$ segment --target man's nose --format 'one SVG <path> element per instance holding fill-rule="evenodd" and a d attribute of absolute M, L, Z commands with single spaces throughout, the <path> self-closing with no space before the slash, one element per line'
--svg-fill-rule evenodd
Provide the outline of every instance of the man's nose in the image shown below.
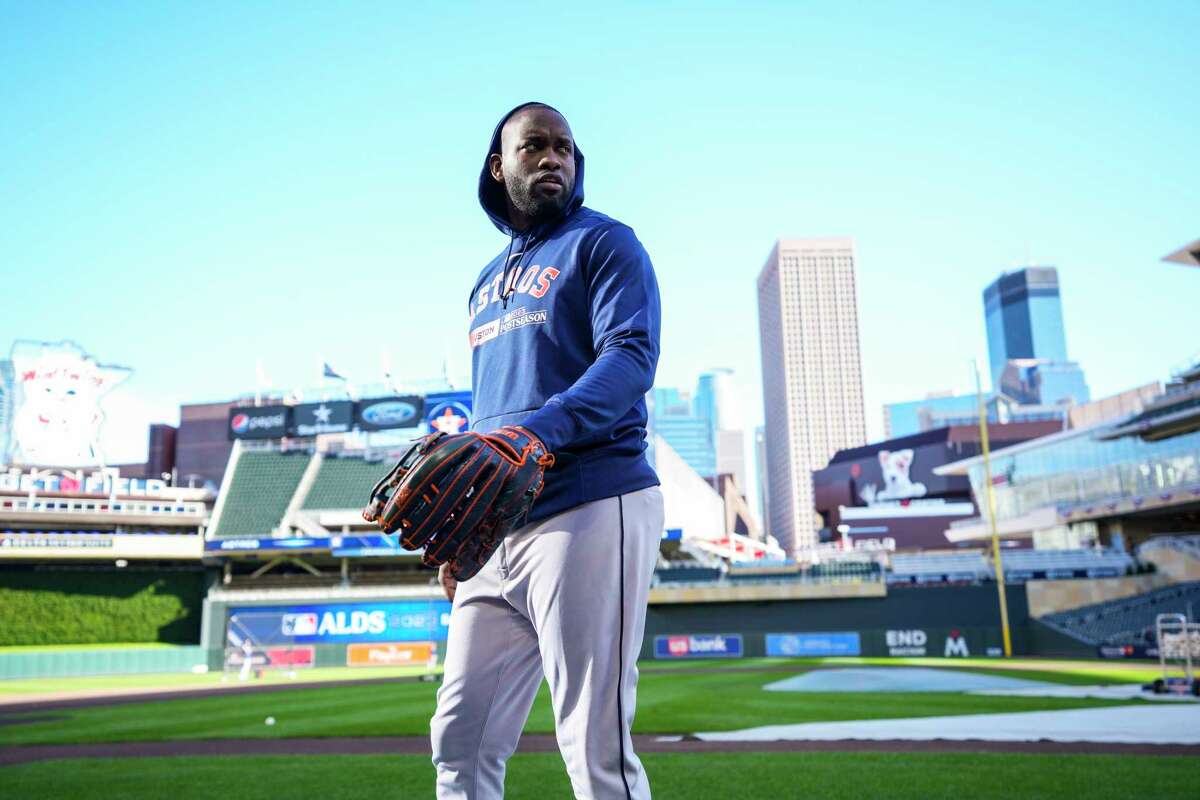
<path fill-rule="evenodd" d="M 562 160 L 552 151 L 550 151 L 544 155 L 539 163 L 539 168 L 544 169 L 560 170 L 562 166 Z"/>

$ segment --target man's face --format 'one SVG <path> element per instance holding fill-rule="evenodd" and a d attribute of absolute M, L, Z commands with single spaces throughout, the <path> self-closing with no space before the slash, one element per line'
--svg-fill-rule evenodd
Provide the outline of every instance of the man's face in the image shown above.
<path fill-rule="evenodd" d="M 575 180 L 575 164 L 573 138 L 566 120 L 559 113 L 547 108 L 534 106 L 519 112 L 506 122 L 501 134 L 501 154 L 492 154 L 489 165 L 493 178 L 505 184 L 510 206 L 511 223 L 519 227 L 551 219 L 561 212 L 573 192 Z"/>

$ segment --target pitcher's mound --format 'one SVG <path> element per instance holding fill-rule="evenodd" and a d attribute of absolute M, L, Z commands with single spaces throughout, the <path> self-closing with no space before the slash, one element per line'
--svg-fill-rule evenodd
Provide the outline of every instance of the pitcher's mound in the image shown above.
<path fill-rule="evenodd" d="M 960 692 L 984 690 L 1044 688 L 1053 685 L 1044 682 L 983 674 L 956 669 L 910 668 L 902 667 L 883 667 L 879 668 L 846 668 L 817 670 L 768 684 L 764 688 L 770 691 L 825 692 Z"/>

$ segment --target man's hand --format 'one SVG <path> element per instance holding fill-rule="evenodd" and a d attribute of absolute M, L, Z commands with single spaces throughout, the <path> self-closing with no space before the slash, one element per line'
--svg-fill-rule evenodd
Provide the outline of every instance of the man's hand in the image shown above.
<path fill-rule="evenodd" d="M 449 571 L 450 563 L 444 563 L 439 566 L 438 575 L 439 582 L 443 588 L 448 599 L 453 602 L 458 581 L 453 576 Z"/>

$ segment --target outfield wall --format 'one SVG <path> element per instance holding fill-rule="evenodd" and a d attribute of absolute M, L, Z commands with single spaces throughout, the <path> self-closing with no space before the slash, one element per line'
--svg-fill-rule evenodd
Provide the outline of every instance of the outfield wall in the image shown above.
<path fill-rule="evenodd" d="M 17 679 L 38 679 L 66 677 L 191 672 L 207 663 L 208 657 L 203 648 L 196 646 L 177 647 L 57 650 L 0 653 L 0 680 Z"/>
<path fill-rule="evenodd" d="M 1003 653 L 996 586 L 941 586 L 891 589 L 885 597 L 786 601 L 653 605 L 649 609 L 641 658 L 729 656 L 739 643 L 730 637 L 739 637 L 742 656 L 791 655 L 934 656 L 983 656 Z M 1016 587 L 1008 587 L 1007 600 L 1014 654 L 1031 654 L 1028 630 L 1030 619 L 1025 594 Z M 725 637 L 726 652 L 721 652 L 722 643 L 713 637 Z M 768 640 L 768 634 L 788 634 Z"/>

